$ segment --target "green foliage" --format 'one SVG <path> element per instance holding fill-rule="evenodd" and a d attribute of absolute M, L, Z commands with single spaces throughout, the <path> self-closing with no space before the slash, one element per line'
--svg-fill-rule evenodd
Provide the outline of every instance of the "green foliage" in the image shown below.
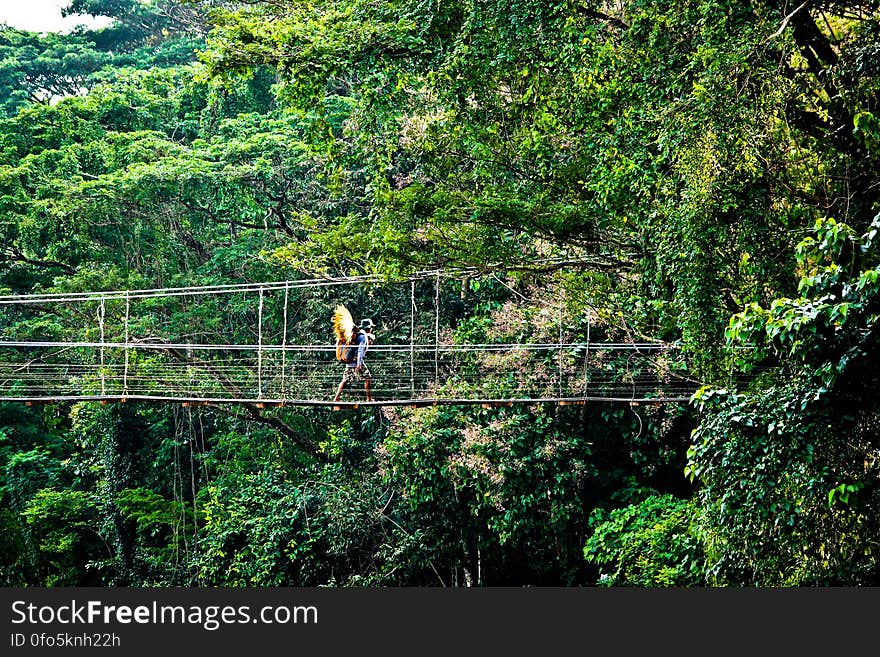
<path fill-rule="evenodd" d="M 764 585 L 777 586 L 842 584 L 863 584 L 875 581 L 876 559 L 877 496 L 875 491 L 876 465 L 857 456 L 875 439 L 861 427 L 877 414 L 874 408 L 861 410 L 861 420 L 832 413 L 814 386 L 771 389 L 749 397 L 717 394 L 700 399 L 705 414 L 689 454 L 688 472 L 701 480 L 700 501 L 703 508 L 702 524 L 711 583 L 718 585 Z"/>
<path fill-rule="evenodd" d="M 810 224 L 818 215 L 812 171 L 802 163 L 822 160 L 844 180 L 854 180 L 845 163 L 859 148 L 851 139 L 830 137 L 851 131 L 855 115 L 867 130 L 868 87 L 826 103 L 822 79 L 848 71 L 874 37 L 844 11 L 838 54 L 820 50 L 807 67 L 779 68 L 779 60 L 800 61 L 827 39 L 807 11 L 785 20 L 798 26 L 784 39 L 775 33 L 783 16 L 774 4 L 672 3 L 634 2 L 612 15 L 551 3 L 366 3 L 350 0 L 321 4 L 319 13 L 267 3 L 215 13 L 206 59 L 214 75 L 228 76 L 271 64 L 284 84 L 283 99 L 312 123 L 311 141 L 328 155 L 321 165 L 333 202 L 308 217 L 308 234 L 274 253 L 279 259 L 316 272 L 357 269 L 392 274 L 451 264 L 523 266 L 546 257 L 569 257 L 616 274 L 616 286 L 597 303 L 639 318 L 641 331 L 660 324 L 692 354 L 692 366 L 706 380 L 720 380 L 727 370 L 720 340 L 729 315 L 748 302 L 767 302 L 776 291 L 787 292 L 794 282 L 778 255 L 793 246 L 788 230 Z M 848 207 L 863 217 L 873 199 L 865 192 Z M 811 156 L 797 161 L 790 153 L 807 149 Z"/>
<path fill-rule="evenodd" d="M 385 479 L 398 490 L 414 515 L 410 521 L 424 527 L 431 552 L 452 562 L 454 576 L 486 584 L 504 584 L 513 571 L 522 582 L 549 583 L 561 577 L 561 583 L 570 584 L 578 578 L 580 550 L 576 540 L 585 517 L 585 492 L 595 471 L 590 459 L 590 448 L 585 437 L 572 432 L 571 417 L 555 418 L 544 411 L 486 410 L 469 413 L 433 409 L 413 412 L 389 435 L 381 449 Z M 480 570 L 483 582 L 475 581 Z"/>
<path fill-rule="evenodd" d="M 782 356 L 788 377 L 780 376 L 760 390 L 747 394 L 707 389 L 696 396 L 703 416 L 689 451 L 686 473 L 702 482 L 700 497 L 707 512 L 704 529 L 711 569 L 717 583 L 789 585 L 842 582 L 873 583 L 877 575 L 875 530 L 880 524 L 880 508 L 877 496 L 877 460 L 869 456 L 876 450 L 878 409 L 875 398 L 879 288 L 872 282 L 879 257 L 874 240 L 880 221 L 876 220 L 861 238 L 847 225 L 829 220 L 816 222 L 816 237 L 806 237 L 798 247 L 801 297 L 775 299 L 767 309 L 754 305 L 730 319 L 729 339 L 754 344 L 758 351 L 751 357 L 758 361 L 769 354 Z"/>
<path fill-rule="evenodd" d="M 196 581 L 228 586 L 389 585 L 405 580 L 409 573 L 394 574 L 403 565 L 397 554 L 405 550 L 397 542 L 412 543 L 402 530 L 383 514 L 392 514 L 388 492 L 369 466 L 370 460 L 357 443 L 368 438 L 346 422 L 330 432 L 326 449 L 338 460 L 319 469 L 314 464 L 291 468 L 284 451 L 278 448 L 253 450 L 249 458 L 240 459 L 204 489 L 205 496 L 198 506 L 205 519 L 200 529 L 199 550 L 194 561 L 197 568 Z M 239 440 L 231 435 L 226 440 Z"/>
<path fill-rule="evenodd" d="M 53 34 L 42 36 L 5 27 L 0 30 L 0 99 L 0 117 L 11 117 L 20 109 L 31 103 L 47 103 L 53 99 L 79 93 L 87 84 L 91 75 L 110 63 L 111 57 L 107 54 L 94 49 L 94 45 L 81 37 L 69 37 Z"/>
<path fill-rule="evenodd" d="M 797 246 L 797 266 L 801 276 L 798 286 L 801 297 L 775 299 L 766 310 L 755 303 L 731 318 L 727 333 L 731 343 L 752 344 L 762 350 L 758 356 L 770 353 L 782 357 L 794 358 L 796 366 L 805 363 L 812 366 L 810 373 L 829 387 L 836 376 L 846 371 L 853 360 L 866 357 L 871 346 L 871 336 L 878 318 L 877 308 L 880 291 L 880 254 L 875 241 L 880 225 L 879 214 L 864 235 L 858 237 L 850 226 L 831 219 L 816 220 L 814 237 L 807 237 Z"/>
<path fill-rule="evenodd" d="M 441 288 L 441 339 L 454 344 L 536 341 L 661 339 L 685 349 L 683 359 L 652 363 L 708 384 L 693 400 L 698 417 L 679 405 L 359 410 L 343 417 L 319 410 L 79 404 L 0 409 L 0 581 L 18 585 L 329 585 L 590 584 L 643 586 L 877 584 L 878 493 L 880 260 L 877 252 L 880 152 L 877 8 L 842 1 L 793 8 L 774 2 L 628 0 L 623 2 L 324 0 L 292 3 L 149 0 L 74 0 L 67 10 L 114 18 L 107 29 L 46 36 L 0 30 L 0 281 L 4 294 L 176 286 L 371 273 L 390 281 L 423 269 L 469 267 L 502 275 L 466 278 Z M 192 309 L 145 302 L 136 335 L 192 336 L 195 325 L 204 341 L 248 341 L 253 309 L 233 299 L 227 327 L 218 301 Z M 81 339 L 83 307 L 2 312 L 0 338 Z M 479 382 L 439 381 L 451 393 L 476 387 L 488 396 L 517 389 L 517 358 L 482 354 L 461 366 L 493 373 Z M 390 317 L 387 339 L 406 342 L 407 323 L 396 318 L 410 298 L 364 285 L 346 302 Z M 293 298 L 290 303 L 304 335 L 323 335 L 334 292 Z M 554 364 L 537 356 L 535 385 L 550 385 Z M 602 372 L 631 374 L 632 360 L 608 358 Z M 432 307 L 434 290 L 417 287 L 418 308 Z M 137 355 L 146 373 L 162 359 Z"/>
<path fill-rule="evenodd" d="M 22 514 L 31 536 L 35 537 L 39 556 L 36 567 L 46 586 L 78 586 L 94 584 L 100 581 L 92 570 L 100 571 L 103 563 L 112 556 L 103 536 L 95 530 L 97 524 L 98 508 L 93 495 L 84 491 L 46 489 L 38 490 Z"/>
<path fill-rule="evenodd" d="M 699 586 L 705 583 L 704 558 L 702 544 L 694 519 L 700 510 L 692 501 L 677 499 L 670 495 L 653 495 L 636 504 L 616 509 L 607 514 L 599 508 L 591 514 L 590 523 L 593 530 L 584 547 L 584 554 L 587 560 L 600 565 L 598 584 L 604 586 L 639 586 L 644 587 Z"/>
<path fill-rule="evenodd" d="M 175 7 L 175 2 L 165 1 L 145 3 L 138 0 L 76 0 L 65 10 L 71 13 L 87 13 L 115 18 L 113 26 L 93 32 L 36 34 L 2 26 L 0 34 L 0 117 L 10 117 L 32 103 L 51 104 L 62 98 L 80 95 L 95 87 L 100 79 L 105 78 L 118 68 L 133 67 L 145 70 L 155 66 L 168 66 L 191 62 L 204 34 L 192 29 L 199 19 L 199 13 L 193 8 Z"/>

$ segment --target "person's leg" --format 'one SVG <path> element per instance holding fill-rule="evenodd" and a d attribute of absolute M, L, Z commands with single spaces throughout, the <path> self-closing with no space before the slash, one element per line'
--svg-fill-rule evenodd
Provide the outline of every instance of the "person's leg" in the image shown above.
<path fill-rule="evenodd" d="M 364 364 L 362 366 L 360 374 L 364 379 L 364 387 L 366 395 L 366 401 L 372 401 L 371 388 L 371 373 L 368 367 Z"/>
<path fill-rule="evenodd" d="M 340 382 L 337 389 L 336 394 L 334 398 L 334 401 L 339 401 L 340 397 L 345 386 L 346 381 L 344 377 Z"/>

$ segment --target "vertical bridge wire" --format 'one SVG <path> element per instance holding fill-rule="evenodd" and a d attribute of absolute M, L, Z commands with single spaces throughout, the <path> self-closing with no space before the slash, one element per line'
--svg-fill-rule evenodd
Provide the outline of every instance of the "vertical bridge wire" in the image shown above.
<path fill-rule="evenodd" d="M 124 337 L 124 361 L 123 384 L 123 395 L 128 394 L 129 353 L 130 333 L 130 297 L 127 291 L 126 294 Z"/>
<path fill-rule="evenodd" d="M 558 316 L 558 395 L 561 399 L 563 396 L 563 319 L 564 296 L 561 302 L 560 301 Z"/>
<path fill-rule="evenodd" d="M 584 391 L 583 396 L 585 399 L 588 395 L 589 383 L 589 363 L 590 351 L 591 329 L 591 319 L 589 313 L 587 315 L 587 330 L 584 367 Z"/>
<path fill-rule="evenodd" d="M 282 352 L 281 353 L 282 358 L 281 371 L 281 396 L 282 404 L 286 399 L 286 353 L 287 347 L 288 317 L 289 293 L 290 288 L 289 283 L 286 283 L 285 288 L 283 314 Z"/>
<path fill-rule="evenodd" d="M 257 369 L 257 382 L 258 384 L 257 399 L 263 399 L 262 378 L 263 335 L 262 325 L 263 321 L 264 289 L 260 288 L 259 293 L 258 322 Z"/>
<path fill-rule="evenodd" d="M 105 354 L 105 299 L 102 295 L 100 302 L 98 313 L 100 333 L 100 344 L 101 342 L 100 352 L 101 392 L 102 396 L 106 396 Z"/>
<path fill-rule="evenodd" d="M 439 386 L 439 316 L 440 294 L 440 277 L 438 272 L 435 279 L 435 330 L 434 353 L 434 383 L 435 395 L 438 394 Z"/>
<path fill-rule="evenodd" d="M 414 357 L 414 343 L 415 321 L 416 306 L 415 297 L 415 281 L 411 281 L 411 315 L 410 348 L 410 378 L 411 398 L 415 399 Z"/>

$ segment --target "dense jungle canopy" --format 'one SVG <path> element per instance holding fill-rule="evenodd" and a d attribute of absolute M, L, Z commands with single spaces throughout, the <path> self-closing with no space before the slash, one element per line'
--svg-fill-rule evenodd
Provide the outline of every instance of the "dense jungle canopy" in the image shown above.
<path fill-rule="evenodd" d="M 558 332 L 680 344 L 690 376 L 704 384 L 689 403 L 330 409 L 80 403 L 0 404 L 0 583 L 6 586 L 797 586 L 880 585 L 880 1 L 578 0 L 71 0 L 69 11 L 115 19 L 106 29 L 42 35 L 0 26 L 0 295 L 203 285 L 371 274 L 393 282 L 425 269 L 476 270 L 488 277 L 444 282 L 441 328 L 451 342 L 553 339 Z M 76 311 L 68 317 L 0 315 L 3 335 L 63 337 Z M 345 302 L 388 325 L 395 300 L 365 286 Z M 173 321 L 228 339 L 223 325 L 195 312 Z M 328 340 L 329 311 L 312 318 L 316 342 Z M 536 302 L 563 309 L 548 315 L 528 311 Z"/>

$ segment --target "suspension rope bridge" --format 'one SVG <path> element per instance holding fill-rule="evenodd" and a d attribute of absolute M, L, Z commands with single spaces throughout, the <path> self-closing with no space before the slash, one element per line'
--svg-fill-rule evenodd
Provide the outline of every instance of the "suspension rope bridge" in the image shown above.
<path fill-rule="evenodd" d="M 554 403 L 565 405 L 594 401 L 687 402 L 700 384 L 688 378 L 679 349 L 660 342 L 591 342 L 591 321 L 576 329 L 566 326 L 562 305 L 519 308 L 498 327 L 461 317 L 449 322 L 442 302 L 455 300 L 447 274 L 436 270 L 394 284 L 370 276 L 225 285 L 0 296 L 0 401 L 39 403 L 86 401 L 153 401 L 192 404 L 254 404 L 260 406 L 323 406 Z M 330 317 L 336 303 L 345 303 L 359 317 L 371 316 L 378 326 L 376 343 L 369 347 L 367 361 L 373 377 L 372 402 L 363 401 L 363 391 L 349 384 L 341 401 L 333 400 L 344 367 L 336 361 Z M 522 335 L 535 325 L 543 326 L 540 340 L 508 339 L 518 329 Z M 427 308 L 418 306 L 417 299 L 432 299 Z M 464 326 L 479 339 L 469 341 Z M 520 315 L 531 312 L 531 324 Z"/>

